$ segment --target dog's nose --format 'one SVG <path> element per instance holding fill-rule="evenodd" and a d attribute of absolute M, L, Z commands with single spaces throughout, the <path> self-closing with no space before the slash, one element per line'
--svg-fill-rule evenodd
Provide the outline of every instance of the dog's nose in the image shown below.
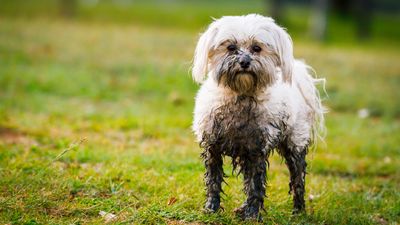
<path fill-rule="evenodd" d="M 251 61 L 252 60 L 249 55 L 242 55 L 241 57 L 240 55 L 239 62 L 240 66 L 244 69 L 245 69 L 249 68 Z"/>

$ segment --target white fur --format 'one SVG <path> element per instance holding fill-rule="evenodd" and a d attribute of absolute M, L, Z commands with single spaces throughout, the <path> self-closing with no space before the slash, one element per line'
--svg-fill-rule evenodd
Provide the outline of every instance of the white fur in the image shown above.
<path fill-rule="evenodd" d="M 224 41 L 233 38 L 239 40 L 253 37 L 272 47 L 282 62 L 276 68 L 277 81 L 257 93 L 256 98 L 259 103 L 256 110 L 262 113 L 259 123 L 268 127 L 271 121 L 278 122 L 282 121 L 288 126 L 283 132 L 288 137 L 289 143 L 295 146 L 307 146 L 310 140 L 315 140 L 315 136 L 324 128 L 324 110 L 322 106 L 318 91 L 314 85 L 321 80 L 314 79 L 310 73 L 310 67 L 304 63 L 294 59 L 292 42 L 285 30 L 274 23 L 273 19 L 258 15 L 253 14 L 244 16 L 228 16 L 214 21 L 200 38 L 196 48 L 193 69 L 193 77 L 198 83 L 203 83 L 197 95 L 194 113 L 193 130 L 199 142 L 205 132 L 211 132 L 212 126 L 212 120 L 211 116 L 213 111 L 231 99 L 236 98 L 237 94 L 228 88 L 218 83 L 214 78 L 216 69 L 209 62 L 209 53 Z M 276 131 L 276 136 L 280 132 Z"/>

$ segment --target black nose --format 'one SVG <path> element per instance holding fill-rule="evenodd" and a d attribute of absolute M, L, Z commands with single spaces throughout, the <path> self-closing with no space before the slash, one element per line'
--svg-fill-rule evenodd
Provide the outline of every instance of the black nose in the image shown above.
<path fill-rule="evenodd" d="M 244 69 L 245 69 L 249 68 L 252 58 L 251 60 L 250 56 L 246 55 L 242 55 L 241 57 L 240 55 L 239 62 L 240 66 Z"/>

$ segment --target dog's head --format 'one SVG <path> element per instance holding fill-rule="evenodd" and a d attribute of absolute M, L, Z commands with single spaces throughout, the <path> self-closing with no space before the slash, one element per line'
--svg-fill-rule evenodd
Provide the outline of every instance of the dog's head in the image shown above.
<path fill-rule="evenodd" d="M 293 60 L 293 50 L 291 38 L 284 29 L 276 24 L 273 19 L 254 14 L 243 16 L 226 16 L 214 21 L 201 36 L 196 47 L 192 72 L 193 78 L 200 83 L 205 79 L 207 75 L 212 76 L 219 84 L 227 87 L 240 94 L 251 94 L 263 87 L 273 84 L 281 74 L 283 81 L 287 82 L 291 82 L 291 77 Z"/>

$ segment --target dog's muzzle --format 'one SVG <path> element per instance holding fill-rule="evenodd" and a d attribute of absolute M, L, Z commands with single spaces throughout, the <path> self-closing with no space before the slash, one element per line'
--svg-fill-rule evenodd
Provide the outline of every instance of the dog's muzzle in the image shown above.
<path fill-rule="evenodd" d="M 247 54 L 241 54 L 239 57 L 238 61 L 241 67 L 241 68 L 246 69 L 250 67 L 250 64 L 252 60 L 250 56 Z"/>

